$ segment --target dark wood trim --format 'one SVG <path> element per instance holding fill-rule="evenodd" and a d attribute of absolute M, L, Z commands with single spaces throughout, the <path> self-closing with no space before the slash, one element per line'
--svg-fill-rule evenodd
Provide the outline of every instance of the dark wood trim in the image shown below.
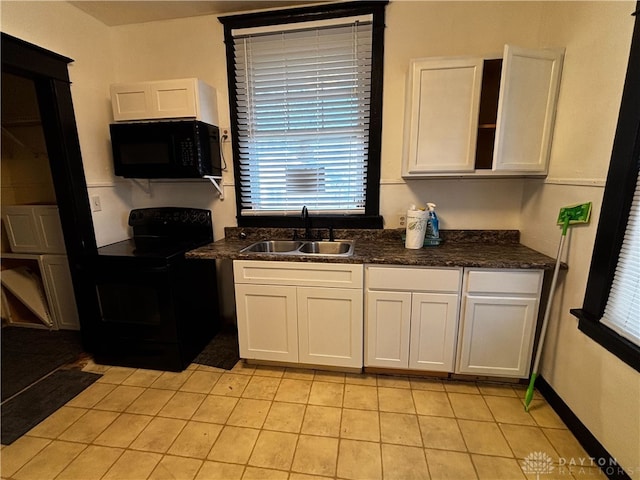
<path fill-rule="evenodd" d="M 605 448 L 573 412 L 569 407 L 542 376 L 539 376 L 536 381 L 536 388 L 543 396 L 549 404 L 567 426 L 594 462 L 594 466 L 598 466 L 609 479 L 624 480 L 631 480 L 630 476 L 618 465 L 616 461 Z M 568 463 L 571 459 L 566 459 Z"/>
<path fill-rule="evenodd" d="M 370 215 L 337 215 L 333 216 L 329 215 L 321 215 L 309 214 L 312 229 L 321 228 L 360 229 L 383 229 L 383 218 L 378 215 L 368 216 Z M 300 215 L 280 216 L 245 216 L 238 220 L 239 226 L 244 227 L 262 227 L 285 228 L 304 228 L 304 224 Z"/>
<path fill-rule="evenodd" d="M 91 329 L 99 311 L 96 293 L 88 276 L 87 264 L 89 259 L 97 253 L 95 237 L 73 106 L 67 66 L 73 60 L 2 33 L 2 70 L 33 80 L 35 86 L 53 181 L 65 242 L 66 249 L 81 326 L 83 341 L 87 350 L 91 351 Z"/>
<path fill-rule="evenodd" d="M 2 32 L 1 35 L 1 54 L 3 71 L 6 71 L 31 78 L 36 76 L 43 77 L 69 82 L 67 64 L 72 62 L 72 59 L 44 49 Z"/>
<path fill-rule="evenodd" d="M 609 169 L 591 264 L 589 278 L 585 294 L 583 309 L 593 316 L 600 318 L 604 312 L 623 239 L 638 174 L 638 155 L 640 148 L 638 137 L 640 126 L 640 91 L 637 87 L 640 83 L 640 18 L 636 16 L 625 83 Z"/>
<path fill-rule="evenodd" d="M 373 48 L 368 163 L 366 185 L 367 196 L 365 206 L 365 215 L 325 216 L 315 216 L 314 221 L 321 227 L 335 226 L 337 228 L 383 228 L 383 219 L 379 216 L 381 164 L 382 115 L 383 95 L 385 7 L 388 1 L 364 1 L 330 4 L 219 17 L 224 27 L 232 140 L 234 177 L 240 180 L 237 103 L 235 76 L 235 58 L 232 33 L 233 29 L 282 24 L 368 14 L 373 14 Z M 241 216 L 241 189 L 238 183 L 235 190 L 238 227 L 298 227 L 298 217 L 284 216 Z"/>
<path fill-rule="evenodd" d="M 627 339 L 621 336 L 616 332 L 600 322 L 599 320 L 589 316 L 588 313 L 581 309 L 573 309 L 569 311 L 579 319 L 578 328 L 586 335 L 598 343 L 609 352 L 613 354 L 640 373 L 640 355 L 638 347 Z"/>
<path fill-rule="evenodd" d="M 231 26 L 223 22 L 226 54 L 227 70 L 227 76 L 229 100 L 230 123 L 232 147 L 232 153 L 234 177 L 236 180 L 235 192 L 236 206 L 236 217 L 238 226 L 242 226 L 240 213 L 242 202 L 240 183 L 241 174 L 240 170 L 239 153 L 239 136 L 238 121 L 237 100 L 235 72 L 235 56 L 234 45 Z"/>
<path fill-rule="evenodd" d="M 254 13 L 223 16 L 218 17 L 219 21 L 227 28 L 231 29 L 244 28 L 310 21 L 359 15 L 378 13 L 386 7 L 388 0 L 379 1 L 356 1 L 332 4 L 324 4 L 307 7 L 300 7 L 258 12 Z"/>
<path fill-rule="evenodd" d="M 638 369 L 638 358 L 640 358 L 640 348 L 627 341 L 622 341 L 620 336 L 600 323 L 608 299 L 624 236 L 640 167 L 640 89 L 636 86 L 640 85 L 640 19 L 637 15 L 634 19 L 634 27 L 625 82 L 617 126 L 594 247 L 582 309 L 575 309 L 571 312 L 580 319 L 579 329 L 634 368 Z M 635 6 L 640 7 L 640 1 Z"/>
<path fill-rule="evenodd" d="M 369 143 L 367 174 L 365 213 L 371 216 L 379 215 L 381 164 L 382 114 L 383 104 L 384 51 L 385 10 L 384 5 L 378 5 L 373 12 L 372 49 L 371 96 L 370 110 Z"/>

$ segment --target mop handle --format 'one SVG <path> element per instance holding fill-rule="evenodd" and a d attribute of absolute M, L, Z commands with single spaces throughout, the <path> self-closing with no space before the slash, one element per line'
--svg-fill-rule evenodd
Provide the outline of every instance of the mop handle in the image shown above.
<path fill-rule="evenodd" d="M 539 340 L 538 343 L 539 346 L 537 350 L 532 372 L 537 375 L 542 352 L 542 348 L 544 341 L 551 308 L 560 267 L 562 250 L 566 236 L 566 228 L 563 228 L 563 230 L 558 250 L 554 272 L 549 293 Z"/>

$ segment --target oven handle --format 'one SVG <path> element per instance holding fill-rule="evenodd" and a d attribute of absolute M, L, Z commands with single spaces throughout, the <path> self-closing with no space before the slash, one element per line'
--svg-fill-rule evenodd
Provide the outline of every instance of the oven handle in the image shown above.
<path fill-rule="evenodd" d="M 94 275 L 103 273 L 107 271 L 110 273 L 116 270 L 120 271 L 120 268 L 113 269 L 111 265 L 101 265 L 97 262 L 87 266 L 79 264 L 75 264 L 77 268 L 82 271 L 88 272 Z M 127 269 L 132 270 L 137 274 L 140 273 L 160 273 L 167 272 L 173 270 L 171 265 L 165 265 L 164 266 L 156 267 L 143 266 L 143 267 L 136 266 L 135 268 L 129 269 L 127 266 Z"/>

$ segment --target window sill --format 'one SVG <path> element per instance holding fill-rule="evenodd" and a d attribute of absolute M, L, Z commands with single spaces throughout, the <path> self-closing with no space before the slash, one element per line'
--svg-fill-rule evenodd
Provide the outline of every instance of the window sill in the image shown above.
<path fill-rule="evenodd" d="M 621 336 L 606 326 L 600 323 L 600 321 L 582 309 L 571 309 L 570 312 L 579 319 L 578 328 L 586 335 L 631 367 L 640 373 L 640 347 Z"/>
<path fill-rule="evenodd" d="M 312 215 L 309 217 L 312 228 L 330 228 L 380 229 L 383 229 L 383 217 L 378 215 Z M 300 215 L 293 216 L 237 216 L 237 222 L 239 227 L 262 227 L 285 228 L 302 228 L 302 219 Z"/>

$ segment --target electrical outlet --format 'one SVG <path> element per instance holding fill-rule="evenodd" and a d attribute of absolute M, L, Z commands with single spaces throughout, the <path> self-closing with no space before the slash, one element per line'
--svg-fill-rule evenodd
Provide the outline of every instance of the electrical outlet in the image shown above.
<path fill-rule="evenodd" d="M 400 227 L 405 227 L 406 225 L 406 213 L 405 213 L 398 214 L 398 218 L 397 216 L 398 222 Z"/>
<path fill-rule="evenodd" d="M 101 203 L 100 196 L 96 195 L 95 195 L 91 197 L 91 209 L 93 212 L 97 212 L 101 211 Z"/>
<path fill-rule="evenodd" d="M 224 128 L 220 128 L 220 138 L 222 143 L 228 143 L 231 141 L 230 130 L 228 127 L 222 127 Z"/>

